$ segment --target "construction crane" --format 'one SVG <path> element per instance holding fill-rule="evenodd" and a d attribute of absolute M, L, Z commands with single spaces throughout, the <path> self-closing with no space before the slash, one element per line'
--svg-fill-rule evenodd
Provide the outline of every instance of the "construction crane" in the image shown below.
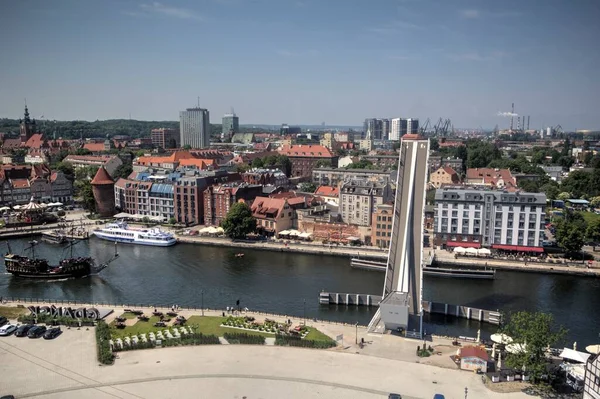
<path fill-rule="evenodd" d="M 427 133 L 427 129 L 428 129 L 430 123 L 430 119 L 428 117 L 425 123 L 420 129 L 420 133 L 423 134 Z"/>

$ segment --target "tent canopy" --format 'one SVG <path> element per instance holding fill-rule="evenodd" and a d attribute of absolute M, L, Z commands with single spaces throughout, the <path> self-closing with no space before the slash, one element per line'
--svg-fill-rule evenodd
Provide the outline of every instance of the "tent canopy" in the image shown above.
<path fill-rule="evenodd" d="M 491 251 L 489 249 L 485 248 L 481 248 L 477 250 L 478 255 L 490 255 L 491 253 Z"/>
<path fill-rule="evenodd" d="M 513 342 L 513 339 L 509 336 L 505 334 L 497 333 L 496 334 L 492 334 L 490 338 L 494 342 L 500 344 L 508 344 Z"/>
<path fill-rule="evenodd" d="M 574 349 L 564 348 L 560 355 L 558 356 L 561 358 L 570 360 L 581 363 L 585 363 L 590 356 L 590 354 L 573 350 Z"/>
<path fill-rule="evenodd" d="M 597 345 L 590 345 L 586 347 L 586 351 L 590 353 L 591 354 L 600 354 L 600 344 L 595 344 Z"/>
<path fill-rule="evenodd" d="M 279 233 L 280 236 L 289 235 L 290 233 L 290 231 L 288 230 L 284 230 L 280 232 Z"/>
<path fill-rule="evenodd" d="M 132 215 L 128 213 L 122 212 L 112 216 L 115 218 L 131 218 Z"/>
<path fill-rule="evenodd" d="M 465 249 L 465 253 L 470 254 L 476 255 L 478 254 L 478 250 L 474 248 L 470 247 Z"/>
<path fill-rule="evenodd" d="M 465 253 L 465 248 L 461 247 L 455 247 L 453 251 L 455 253 Z"/>

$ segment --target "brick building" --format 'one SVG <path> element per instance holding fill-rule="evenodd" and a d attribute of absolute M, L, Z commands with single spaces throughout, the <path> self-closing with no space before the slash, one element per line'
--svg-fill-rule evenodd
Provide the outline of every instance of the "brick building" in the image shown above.
<path fill-rule="evenodd" d="M 91 182 L 93 194 L 96 205 L 96 211 L 100 217 L 112 217 L 115 212 L 114 181 L 104 167 L 101 166 L 94 177 Z"/>
<path fill-rule="evenodd" d="M 430 182 L 433 187 L 439 188 L 445 185 L 453 185 L 459 183 L 459 177 L 456 171 L 451 168 L 447 166 L 443 166 L 434 171 L 430 176 Z"/>
<path fill-rule="evenodd" d="M 277 169 L 254 168 L 244 173 L 243 172 L 242 177 L 243 181 L 249 184 L 270 185 L 281 187 L 289 187 L 289 181 L 285 174 L 281 170 Z"/>
<path fill-rule="evenodd" d="M 169 148 L 178 148 L 180 141 L 180 134 L 179 129 L 169 128 L 158 128 L 151 130 L 151 135 L 152 145 L 156 148 L 168 149 Z"/>
<path fill-rule="evenodd" d="M 287 199 L 283 198 L 278 198 L 256 197 L 251 207 L 252 213 L 257 221 L 257 227 L 260 232 L 267 235 L 275 235 L 284 230 L 292 228 L 295 217 L 295 212 L 290 206 Z"/>
<path fill-rule="evenodd" d="M 117 168 L 123 164 L 122 160 L 118 156 L 114 155 L 69 155 L 64 158 L 63 162 L 69 163 L 76 169 L 92 166 L 98 167 L 103 166 L 111 176 L 113 176 Z"/>
<path fill-rule="evenodd" d="M 238 184 L 214 185 L 209 187 L 203 192 L 204 202 L 204 224 L 218 226 L 226 217 L 231 205 L 241 200 L 251 203 L 256 197 L 262 195 L 262 185 Z"/>
<path fill-rule="evenodd" d="M 279 153 L 288 157 L 292 164 L 291 176 L 294 177 L 311 178 L 313 170 L 318 162 L 322 160 L 330 163 L 333 168 L 337 167 L 338 156 L 337 156 L 329 149 L 321 145 L 293 145 L 291 146 L 283 146 L 279 152 Z"/>
<path fill-rule="evenodd" d="M 389 248 L 391 239 L 394 205 L 387 203 L 383 204 L 377 205 L 372 217 L 372 227 L 371 244 L 379 248 Z"/>

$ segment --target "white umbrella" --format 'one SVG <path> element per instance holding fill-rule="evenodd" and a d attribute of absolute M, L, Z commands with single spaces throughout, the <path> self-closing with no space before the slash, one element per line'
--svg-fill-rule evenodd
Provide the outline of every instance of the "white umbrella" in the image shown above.
<path fill-rule="evenodd" d="M 14 208 L 12 209 L 18 210 L 22 207 L 20 205 L 16 205 L 12 207 Z"/>
<path fill-rule="evenodd" d="M 460 253 L 464 254 L 466 250 L 464 249 L 466 248 L 460 247 L 455 247 L 453 251 L 455 253 Z"/>
<path fill-rule="evenodd" d="M 508 353 L 517 354 L 515 353 L 525 352 L 526 350 L 526 344 L 522 344 L 512 343 L 513 344 L 506 345 L 506 350 Z"/>
<path fill-rule="evenodd" d="M 3 207 L 0 207 L 0 211 L 4 211 L 12 209 L 11 208 L 7 206 Z"/>
<path fill-rule="evenodd" d="M 489 249 L 485 248 L 481 248 L 477 250 L 478 255 L 484 255 L 482 256 L 490 255 L 491 253 L 491 251 Z"/>
<path fill-rule="evenodd" d="M 586 351 L 592 354 L 600 354 L 600 344 L 595 344 L 597 345 L 590 345 L 586 347 Z"/>
<path fill-rule="evenodd" d="M 477 255 L 478 253 L 477 249 L 470 247 L 468 248 L 466 248 L 465 253 L 471 255 Z"/>
<path fill-rule="evenodd" d="M 493 342 L 500 344 L 509 344 L 513 342 L 513 339 L 509 336 L 505 334 L 497 333 L 496 334 L 492 334 L 490 338 Z"/>

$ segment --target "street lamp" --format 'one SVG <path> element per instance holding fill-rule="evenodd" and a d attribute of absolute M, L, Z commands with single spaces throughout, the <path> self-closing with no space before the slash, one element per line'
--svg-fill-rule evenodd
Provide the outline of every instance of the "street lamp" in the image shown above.
<path fill-rule="evenodd" d="M 203 299 L 204 291 L 202 288 L 201 293 L 201 302 L 202 316 L 204 316 L 204 312 Z"/>
<path fill-rule="evenodd" d="M 358 323 L 357 321 L 355 325 L 356 329 L 355 344 L 358 344 Z"/>

